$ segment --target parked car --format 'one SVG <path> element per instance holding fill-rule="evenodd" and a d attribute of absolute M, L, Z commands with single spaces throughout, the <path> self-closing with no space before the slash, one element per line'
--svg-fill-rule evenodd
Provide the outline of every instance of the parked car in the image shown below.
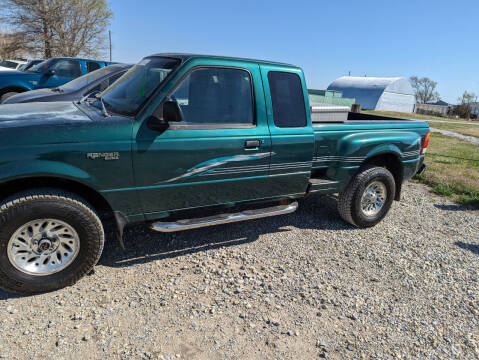
<path fill-rule="evenodd" d="M 28 70 L 33 66 L 45 60 L 36 59 L 38 60 L 32 60 L 25 64 L 20 65 L 17 69 L 19 71 L 23 71 Z"/>
<path fill-rule="evenodd" d="M 7 104 L 33 102 L 73 101 L 80 100 L 85 96 L 91 93 L 101 92 L 111 85 L 131 68 L 133 65 L 123 64 L 115 64 L 94 71 L 88 74 L 84 75 L 61 86 L 55 88 L 51 88 L 34 90 L 18 94 L 8 98 L 2 104 Z"/>
<path fill-rule="evenodd" d="M 57 87 L 66 83 L 76 78 L 93 71 L 111 64 L 111 63 L 102 61 L 73 58 L 52 58 L 34 65 L 29 69 L 22 72 L 18 71 L 4 72 L 0 72 L 0 104 L 8 98 L 22 92 L 36 89 Z"/>
<path fill-rule="evenodd" d="M 104 223 L 116 223 L 119 241 L 125 225 L 147 221 L 153 231 L 171 232 L 290 213 L 298 208 L 298 199 L 313 193 L 326 194 L 339 193 L 338 210 L 344 220 L 354 226 L 364 228 L 374 226 L 386 216 L 394 200 L 400 200 L 402 183 L 424 169 L 424 159 L 429 137 L 429 125 L 425 122 L 350 113 L 343 118 L 325 116 L 326 109 L 320 109 L 313 123 L 304 74 L 298 66 L 271 62 L 212 56 L 161 54 L 144 58 L 98 97 L 78 102 L 11 104 L 0 107 L 0 288 L 17 293 L 32 293 L 49 291 L 73 284 L 96 264 L 105 245 Z"/>
<path fill-rule="evenodd" d="M 4 61 L 0 61 L 0 71 L 12 71 L 16 70 L 21 66 L 28 63 L 26 62 L 28 61 L 16 60 L 2 60 Z"/>

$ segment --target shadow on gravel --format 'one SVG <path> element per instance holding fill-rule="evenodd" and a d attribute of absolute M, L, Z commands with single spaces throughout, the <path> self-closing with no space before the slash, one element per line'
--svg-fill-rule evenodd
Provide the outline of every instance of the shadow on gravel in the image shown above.
<path fill-rule="evenodd" d="M 476 208 L 472 206 L 457 204 L 434 204 L 434 208 L 435 206 L 437 209 L 449 211 L 464 211 L 479 210 L 479 208 Z"/>
<path fill-rule="evenodd" d="M 456 244 L 455 245 L 463 249 L 468 250 L 477 255 L 479 255 L 479 245 L 474 244 L 470 244 L 459 241 L 458 241 L 454 243 Z"/>
<path fill-rule="evenodd" d="M 337 199 L 332 196 L 312 195 L 300 201 L 299 209 L 293 214 L 223 225 L 168 234 L 156 232 L 149 229 L 147 225 L 137 225 L 127 228 L 124 235 L 126 250 L 121 250 L 116 241 L 107 242 L 99 263 L 100 265 L 112 267 L 125 267 L 148 262 L 187 255 L 193 253 L 202 252 L 219 248 L 236 246 L 256 241 L 261 235 L 274 233 L 278 234 L 289 231 L 288 226 L 292 226 L 301 229 L 320 229 L 357 231 L 357 229 L 344 222 L 339 216 L 337 209 Z"/>

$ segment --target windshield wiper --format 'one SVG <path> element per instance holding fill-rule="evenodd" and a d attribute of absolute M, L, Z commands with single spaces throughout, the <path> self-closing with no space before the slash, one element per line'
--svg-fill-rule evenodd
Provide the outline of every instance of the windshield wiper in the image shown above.
<path fill-rule="evenodd" d="M 106 117 L 110 117 L 110 115 L 107 110 L 104 102 L 102 97 L 101 96 L 97 98 L 101 101 L 99 102 L 101 102 L 103 115 Z"/>

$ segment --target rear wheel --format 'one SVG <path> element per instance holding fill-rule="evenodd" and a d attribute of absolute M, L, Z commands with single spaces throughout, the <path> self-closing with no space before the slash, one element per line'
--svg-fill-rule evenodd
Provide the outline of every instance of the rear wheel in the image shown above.
<path fill-rule="evenodd" d="M 8 199 L 0 205 L 0 287 L 8 291 L 24 294 L 51 291 L 73 284 L 85 274 L 91 270 L 98 260 L 102 252 L 104 241 L 104 233 L 101 221 L 90 205 L 84 200 L 71 193 L 56 190 L 43 189 L 35 191 L 20 193 Z"/>
<path fill-rule="evenodd" d="M 2 103 L 9 98 L 15 95 L 19 94 L 19 92 L 8 92 L 4 94 L 0 97 L 0 104 Z"/>
<path fill-rule="evenodd" d="M 361 228 L 365 228 L 373 226 L 380 222 L 387 214 L 391 206 L 395 196 L 396 186 L 393 175 L 386 169 L 378 166 L 368 165 L 363 168 L 355 177 L 344 191 L 340 193 L 338 205 L 338 209 L 340 214 L 343 219 L 353 225 Z"/>

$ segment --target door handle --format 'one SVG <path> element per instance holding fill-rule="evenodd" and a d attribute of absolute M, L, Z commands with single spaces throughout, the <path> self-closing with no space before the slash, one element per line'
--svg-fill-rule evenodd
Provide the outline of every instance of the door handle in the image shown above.
<path fill-rule="evenodd" d="M 259 140 L 246 140 L 245 143 L 244 148 L 247 149 L 252 149 L 260 147 L 261 141 Z"/>

